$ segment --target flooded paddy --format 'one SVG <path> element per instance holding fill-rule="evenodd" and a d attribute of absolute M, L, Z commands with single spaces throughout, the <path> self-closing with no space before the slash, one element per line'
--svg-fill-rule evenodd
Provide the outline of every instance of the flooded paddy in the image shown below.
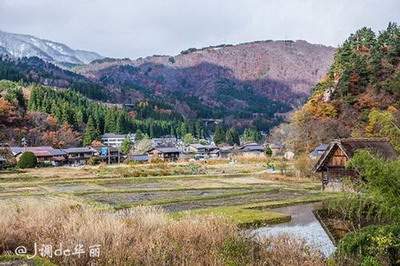
<path fill-rule="evenodd" d="M 291 220 L 290 222 L 258 228 L 252 231 L 256 236 L 261 237 L 276 236 L 285 234 L 296 238 L 304 239 L 310 246 L 319 250 L 327 257 L 331 255 L 335 251 L 335 247 L 331 240 L 315 216 L 313 210 L 319 205 L 314 203 L 315 204 L 304 204 L 272 209 L 277 212 L 287 214 L 291 216 Z"/>

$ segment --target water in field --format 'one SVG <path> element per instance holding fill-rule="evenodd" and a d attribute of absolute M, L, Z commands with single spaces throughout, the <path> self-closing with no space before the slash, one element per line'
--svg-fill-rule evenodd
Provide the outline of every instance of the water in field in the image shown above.
<path fill-rule="evenodd" d="M 298 205 L 274 209 L 274 211 L 291 215 L 291 220 L 290 222 L 258 228 L 253 231 L 255 235 L 260 237 L 269 236 L 276 236 L 284 234 L 298 238 L 301 238 L 305 240 L 307 244 L 319 250 L 327 257 L 331 255 L 335 251 L 335 247 L 330 239 L 315 216 L 313 212 L 316 204 L 305 204 L 303 205 Z"/>

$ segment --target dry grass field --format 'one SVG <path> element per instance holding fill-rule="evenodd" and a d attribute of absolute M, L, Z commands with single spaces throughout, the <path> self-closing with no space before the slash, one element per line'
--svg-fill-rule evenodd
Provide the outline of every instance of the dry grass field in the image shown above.
<path fill-rule="evenodd" d="M 276 255 L 271 256 L 271 250 L 259 247 L 257 243 L 241 234 L 238 227 L 251 227 L 291 220 L 289 216 L 276 212 L 273 208 L 307 202 L 319 201 L 331 195 L 321 193 L 319 181 L 267 174 L 265 163 L 257 161 L 231 163 L 220 161 L 218 162 L 138 164 L 127 165 L 44 168 L 0 172 L 0 212 L 5 213 L 0 220 L 1 251 L 12 250 L 18 244 L 29 244 L 32 240 L 53 243 L 71 243 L 80 239 L 87 242 L 97 241 L 108 248 L 103 257 L 95 262 L 101 265 L 127 265 L 122 262 L 144 265 L 158 265 L 166 262 L 170 265 L 188 265 L 197 264 L 218 265 L 225 264 L 232 265 L 255 264 L 278 265 L 272 262 L 282 261 L 283 265 L 296 265 L 298 260 L 310 265 L 319 265 L 323 261 L 316 253 L 304 252 L 307 248 L 304 244 L 291 239 L 276 239 Z M 90 257 L 83 258 L 52 258 L 51 262 L 66 265 L 85 265 L 92 261 Z M 292 257 L 284 260 L 275 256 L 286 254 L 291 251 Z M 3 230 L 6 228 L 16 228 L 12 230 Z"/>

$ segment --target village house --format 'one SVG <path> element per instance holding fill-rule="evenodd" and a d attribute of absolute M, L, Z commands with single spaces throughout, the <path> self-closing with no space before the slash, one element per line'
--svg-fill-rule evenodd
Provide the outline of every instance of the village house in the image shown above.
<path fill-rule="evenodd" d="M 67 155 L 67 163 L 71 165 L 84 165 L 90 158 L 94 156 L 97 151 L 96 150 L 89 147 L 73 147 L 75 148 L 71 148 L 63 149 L 63 150 Z"/>
<path fill-rule="evenodd" d="M 239 152 L 241 152 L 243 156 L 244 155 L 259 156 L 264 155 L 265 151 L 265 147 L 264 146 L 257 143 L 249 143 L 244 145 L 239 148 Z"/>
<path fill-rule="evenodd" d="M 149 160 L 149 154 L 145 153 L 143 154 L 133 154 L 128 156 L 128 160 L 134 162 L 138 162 L 142 163 L 150 161 Z"/>
<path fill-rule="evenodd" d="M 119 134 L 109 133 L 105 133 L 105 134 L 101 136 L 101 141 L 104 145 L 116 148 L 121 147 L 122 144 L 125 139 L 128 138 L 130 139 L 133 144 L 135 141 L 135 134 Z"/>
<path fill-rule="evenodd" d="M 346 189 L 343 185 L 343 177 L 350 177 L 353 182 L 361 182 L 358 173 L 353 170 L 346 168 L 346 164 L 358 150 L 367 150 L 387 160 L 392 160 L 397 158 L 397 154 L 392 145 L 385 139 L 353 139 L 345 139 L 335 140 L 331 142 L 326 150 L 322 155 L 315 166 L 314 171 L 321 174 L 322 186 L 323 190 L 336 191 L 341 191 Z"/>
<path fill-rule="evenodd" d="M 23 153 L 28 151 L 33 153 L 37 158 L 38 163 L 50 164 L 54 166 L 59 166 L 64 164 L 67 160 L 67 153 L 60 149 L 55 149 L 49 146 L 40 146 L 38 147 L 10 147 L 11 152 L 16 159 L 18 161 L 20 157 Z"/>
<path fill-rule="evenodd" d="M 195 159 L 207 159 L 213 157 L 213 158 L 218 157 L 218 152 L 219 150 L 217 146 L 213 145 L 205 145 L 197 143 L 198 144 L 190 144 L 187 148 L 185 152 L 191 154 L 192 154 Z"/>
<path fill-rule="evenodd" d="M 104 162 L 110 164 L 115 163 L 119 163 L 125 158 L 123 158 L 121 153 L 119 150 L 119 148 L 110 146 L 101 146 L 99 147 L 93 147 L 96 151 L 95 155 L 96 155 Z"/>
<path fill-rule="evenodd" d="M 164 136 L 166 137 L 156 138 L 152 138 L 151 140 L 151 144 L 153 148 L 162 147 L 176 147 L 181 144 L 179 142 L 179 141 L 176 137 Z"/>
<path fill-rule="evenodd" d="M 158 158 L 162 159 L 164 161 L 177 161 L 179 158 L 181 152 L 178 148 L 174 147 L 156 147 L 158 148 L 153 148 L 148 151 L 149 156 L 153 159 Z"/>
<path fill-rule="evenodd" d="M 223 159 L 230 159 L 235 150 L 233 146 L 221 146 L 223 147 L 219 147 L 219 157 Z"/>

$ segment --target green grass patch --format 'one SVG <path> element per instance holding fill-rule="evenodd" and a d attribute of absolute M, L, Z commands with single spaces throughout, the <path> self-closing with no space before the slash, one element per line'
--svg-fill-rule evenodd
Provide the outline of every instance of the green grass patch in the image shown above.
<path fill-rule="evenodd" d="M 193 210 L 189 211 L 183 211 L 170 214 L 173 219 L 178 219 L 189 216 L 194 215 L 209 215 L 220 216 L 226 218 L 241 227 L 255 227 L 264 226 L 264 225 L 281 223 L 290 221 L 290 216 L 276 212 L 270 211 L 251 209 L 245 209 L 240 207 L 234 206 L 229 207 L 219 207 Z"/>
<path fill-rule="evenodd" d="M 318 202 L 337 197 L 341 194 L 339 193 L 327 193 L 321 192 L 319 193 L 315 193 L 300 197 L 290 199 L 276 200 L 267 201 L 256 203 L 242 205 L 239 207 L 250 209 L 260 209 L 258 210 L 267 209 L 277 208 L 300 204 Z"/>

